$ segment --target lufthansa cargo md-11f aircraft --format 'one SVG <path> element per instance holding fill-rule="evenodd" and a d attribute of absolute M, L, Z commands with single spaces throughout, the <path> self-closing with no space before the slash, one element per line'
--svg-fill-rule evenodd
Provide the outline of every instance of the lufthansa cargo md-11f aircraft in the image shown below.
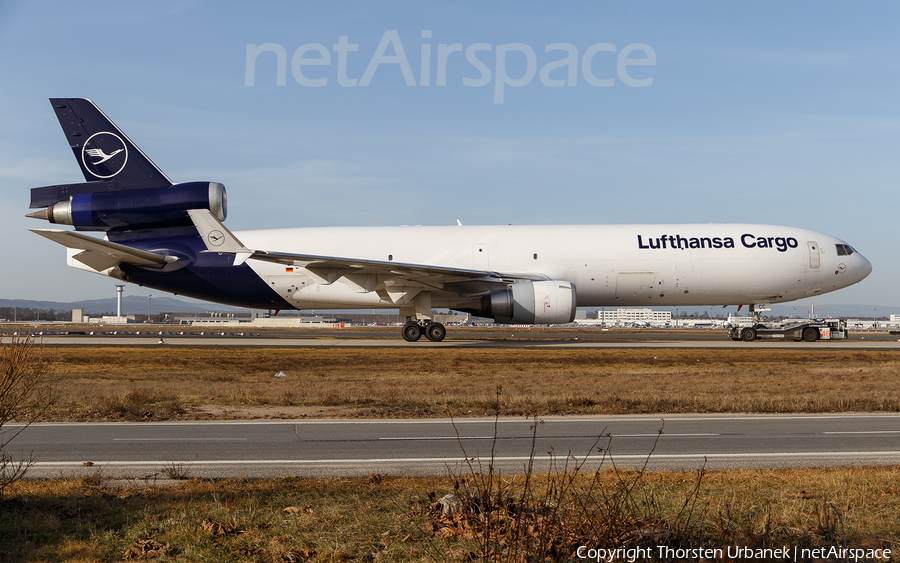
<path fill-rule="evenodd" d="M 50 99 L 86 182 L 32 188 L 30 207 L 42 209 L 28 216 L 74 227 L 75 231 L 51 229 L 33 231 L 68 248 L 68 265 L 163 291 L 236 306 L 265 309 L 397 309 L 408 319 L 401 332 L 407 341 L 444 339 L 445 327 L 433 321 L 432 308 L 447 308 L 492 318 L 498 323 L 553 324 L 572 322 L 577 307 L 642 306 L 748 305 L 756 312 L 769 305 L 832 292 L 863 280 L 871 271 L 871 263 L 844 241 L 822 233 L 791 227 L 747 224 L 547 226 L 350 227 L 277 229 L 231 232 L 223 225 L 227 209 L 224 185 L 206 181 L 175 184 L 88 99 Z M 104 231 L 103 240 L 78 231 Z"/>

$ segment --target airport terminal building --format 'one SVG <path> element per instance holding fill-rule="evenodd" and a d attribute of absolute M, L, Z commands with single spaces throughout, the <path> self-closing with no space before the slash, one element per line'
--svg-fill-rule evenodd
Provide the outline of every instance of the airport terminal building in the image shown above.
<path fill-rule="evenodd" d="M 576 318 L 576 322 L 580 324 L 598 324 L 608 326 L 630 326 L 636 324 L 657 327 L 663 327 L 670 326 L 672 322 L 672 312 L 665 310 L 655 310 L 648 308 L 618 308 L 614 310 L 598 310 L 596 319 Z"/>

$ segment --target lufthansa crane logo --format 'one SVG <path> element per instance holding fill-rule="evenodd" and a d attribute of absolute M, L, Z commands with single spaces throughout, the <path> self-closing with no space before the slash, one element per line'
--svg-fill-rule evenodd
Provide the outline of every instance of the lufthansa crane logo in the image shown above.
<path fill-rule="evenodd" d="M 210 245 L 215 246 L 219 246 L 223 244 L 225 238 L 223 233 L 218 230 L 213 230 L 208 233 L 207 238 Z"/>
<path fill-rule="evenodd" d="M 90 136 L 83 146 L 81 158 L 85 169 L 94 176 L 100 179 L 109 179 L 120 173 L 126 165 L 128 156 L 128 149 L 122 138 L 111 132 L 99 132 Z"/>

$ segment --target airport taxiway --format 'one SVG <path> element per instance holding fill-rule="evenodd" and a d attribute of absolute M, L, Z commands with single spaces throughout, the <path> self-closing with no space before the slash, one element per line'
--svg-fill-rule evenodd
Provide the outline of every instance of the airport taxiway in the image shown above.
<path fill-rule="evenodd" d="M 196 477 L 350 476 L 380 473 L 395 475 L 442 475 L 466 470 L 466 458 L 477 468 L 491 462 L 504 473 L 521 473 L 534 455 L 535 469 L 545 471 L 553 464 L 572 464 L 587 457 L 586 469 L 599 464 L 656 469 L 843 466 L 870 464 L 900 464 L 900 414 L 824 414 L 818 415 L 648 415 L 548 417 L 535 427 L 534 419 L 506 418 L 495 419 L 333 420 L 304 420 L 225 422 L 105 423 L 38 423 L 23 430 L 3 452 L 35 461 L 30 477 L 53 477 L 90 474 L 100 469 L 106 477 L 144 477 L 158 475 L 168 466 L 175 466 Z"/>
<path fill-rule="evenodd" d="M 860 339 L 833 341 L 819 341 L 814 343 L 772 340 L 761 340 L 749 343 L 731 340 L 724 336 L 714 339 L 601 339 L 578 337 L 570 337 L 566 339 L 512 336 L 508 338 L 468 338 L 464 337 L 450 338 L 438 343 L 424 340 L 414 343 L 405 342 L 400 338 L 370 338 L 362 337 L 344 338 L 324 337 L 305 335 L 288 338 L 213 336 L 195 337 L 163 336 L 166 346 L 208 346 L 277 347 L 391 347 L 436 348 L 456 347 L 469 348 L 514 348 L 529 347 L 552 348 L 642 348 L 703 349 L 752 349 L 768 348 L 833 349 L 900 350 L 900 342 L 896 338 Z M 76 345 L 87 346 L 159 346 L 159 336 L 37 336 L 38 342 L 52 346 Z"/>

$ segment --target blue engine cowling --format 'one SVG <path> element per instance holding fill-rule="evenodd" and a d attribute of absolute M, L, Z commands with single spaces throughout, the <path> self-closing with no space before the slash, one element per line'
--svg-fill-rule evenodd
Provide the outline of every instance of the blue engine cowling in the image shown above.
<path fill-rule="evenodd" d="M 110 192 L 99 192 L 75 194 L 67 201 L 61 201 L 47 208 L 46 219 L 52 223 L 70 225 L 81 231 L 108 231 L 112 229 L 126 229 L 189 226 L 193 224 L 187 211 L 191 209 L 208 209 L 220 221 L 224 221 L 227 214 L 227 198 L 224 185 L 216 182 L 189 182 L 162 188 L 138 189 Z"/>

